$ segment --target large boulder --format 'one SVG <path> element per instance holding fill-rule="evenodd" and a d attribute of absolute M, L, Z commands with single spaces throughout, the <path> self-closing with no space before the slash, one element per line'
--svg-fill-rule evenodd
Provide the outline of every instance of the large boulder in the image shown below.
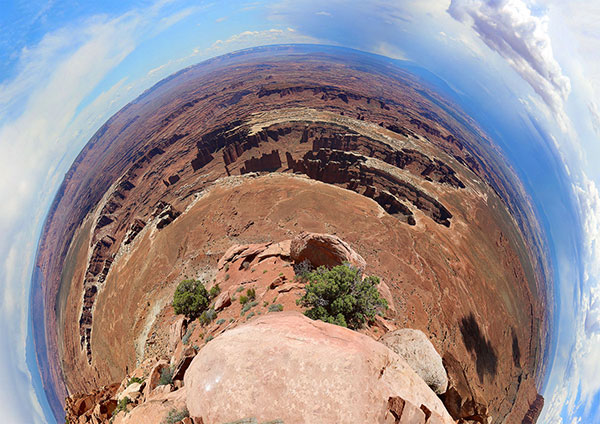
<path fill-rule="evenodd" d="M 363 271 L 366 266 L 365 260 L 346 243 L 338 237 L 333 235 L 303 232 L 291 240 L 290 253 L 291 258 L 297 263 L 308 261 L 315 267 L 324 266 L 331 267 L 339 265 L 346 262 Z"/>
<path fill-rule="evenodd" d="M 435 394 L 401 357 L 385 346 L 369 337 L 342 327 L 312 320 L 297 312 L 281 312 L 260 317 L 226 332 L 206 344 L 201 353 L 195 357 L 185 375 L 186 403 L 191 417 L 202 418 L 205 423 L 231 422 L 244 418 L 254 418 L 259 422 L 281 420 L 287 424 L 302 423 L 395 423 L 404 409 L 398 410 L 398 404 L 406 405 L 406 412 L 424 407 L 441 423 L 453 423 L 443 404 Z M 409 421 L 417 424 L 424 424 L 425 418 L 421 421 Z"/>
<path fill-rule="evenodd" d="M 133 401 L 137 400 L 141 396 L 143 388 L 143 384 L 135 382 L 128 385 L 118 396 L 117 400 L 120 401 L 126 397 Z"/>
<path fill-rule="evenodd" d="M 448 379 L 446 371 L 443 365 L 442 359 L 428 338 L 422 331 L 413 329 L 400 329 L 387 333 L 379 340 L 402 357 L 409 365 L 437 394 L 441 394 L 446 391 L 448 384 Z"/>
<path fill-rule="evenodd" d="M 227 307 L 231 305 L 231 297 L 228 291 L 223 291 L 225 292 L 220 293 L 216 299 L 215 302 L 214 306 L 214 310 L 218 312 Z"/>

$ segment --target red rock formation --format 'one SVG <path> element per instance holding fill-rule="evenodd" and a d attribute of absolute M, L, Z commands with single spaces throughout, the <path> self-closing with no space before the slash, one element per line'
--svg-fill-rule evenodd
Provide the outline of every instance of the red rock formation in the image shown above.
<path fill-rule="evenodd" d="M 272 150 L 272 152 L 268 154 L 264 154 L 257 158 L 253 157 L 250 159 L 245 161 L 244 165 L 241 169 L 241 174 L 245 174 L 251 172 L 274 171 L 280 168 L 282 165 L 278 150 Z"/>
<path fill-rule="evenodd" d="M 119 387 L 118 383 L 102 387 L 88 394 L 81 394 L 72 396 L 66 399 L 65 410 L 66 422 L 71 423 L 104 423 L 109 421 L 117 405 L 117 402 L 114 397 Z"/>
<path fill-rule="evenodd" d="M 307 261 L 314 267 L 324 266 L 331 267 L 347 263 L 364 272 L 366 265 L 366 261 L 346 243 L 338 237 L 326 234 L 320 234 L 303 232 L 291 241 L 290 248 L 290 257 L 297 263 L 301 263 Z"/>
<path fill-rule="evenodd" d="M 530 404 L 529 409 L 524 418 L 521 424 L 535 424 L 541 413 L 544 405 L 544 397 L 538 394 L 533 403 Z"/>
<path fill-rule="evenodd" d="M 129 232 L 126 235 L 123 243 L 126 245 L 131 243 L 143 228 L 145 227 L 146 223 L 142 220 L 138 218 L 137 218 L 135 219 L 134 219 L 130 226 Z"/>
<path fill-rule="evenodd" d="M 320 149 L 316 152 L 311 150 L 300 160 L 294 160 L 291 155 L 287 156 L 289 166 L 296 172 L 304 173 L 310 177 L 327 183 L 343 185 L 352 190 L 372 198 L 376 201 L 390 214 L 403 216 L 413 226 L 415 222 L 412 211 L 401 201 L 408 201 L 421 210 L 436 222 L 449 227 L 452 215 L 444 205 L 434 198 L 412 184 L 398 177 L 379 167 L 373 161 L 366 165 L 366 158 L 360 155 L 336 150 Z"/>
<path fill-rule="evenodd" d="M 162 229 L 168 225 L 176 219 L 180 214 L 180 212 L 176 210 L 169 204 L 162 204 L 157 208 L 157 212 L 156 219 L 157 219 L 156 226 L 158 229 Z M 160 211 L 158 212 L 159 207 Z"/>

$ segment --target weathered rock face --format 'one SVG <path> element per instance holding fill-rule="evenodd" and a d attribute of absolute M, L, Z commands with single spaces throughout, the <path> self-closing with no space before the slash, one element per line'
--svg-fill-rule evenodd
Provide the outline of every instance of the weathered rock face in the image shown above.
<path fill-rule="evenodd" d="M 450 376 L 448 389 L 441 397 L 448 411 L 453 418 L 458 420 L 465 419 L 476 420 L 480 422 L 485 422 L 488 417 L 488 407 L 486 403 L 483 399 L 482 393 L 468 379 L 460 362 L 451 355 L 448 354 L 443 357 L 443 362 Z"/>
<path fill-rule="evenodd" d="M 437 394 L 441 394 L 446 391 L 448 383 L 448 379 L 440 356 L 425 334 L 421 330 L 407 329 L 400 329 L 385 334 L 380 341 L 402 357 L 411 367 Z"/>
<path fill-rule="evenodd" d="M 206 422 L 226 422 L 248 417 L 256 417 L 259 422 L 279 419 L 286 423 L 354 423 L 397 422 L 389 408 L 389 399 L 396 397 L 419 408 L 423 405 L 443 423 L 453 423 L 441 402 L 421 378 L 417 376 L 403 359 L 383 345 L 368 337 L 344 328 L 309 319 L 298 313 L 283 312 L 262 317 L 224 333 L 207 344 L 193 361 L 185 376 L 186 404 L 192 417 L 201 417 Z"/>
<path fill-rule="evenodd" d="M 251 172 L 268 171 L 274 171 L 280 168 L 282 165 L 278 150 L 274 150 L 270 153 L 261 155 L 261 157 L 257 158 L 253 157 L 250 159 L 245 161 L 243 166 L 240 172 L 243 174 Z"/>
<path fill-rule="evenodd" d="M 366 266 L 366 261 L 345 242 L 338 237 L 333 235 L 312 233 L 303 232 L 291 241 L 290 250 L 290 256 L 297 264 L 307 260 L 314 267 L 324 266 L 331 267 L 344 263 L 348 263 L 359 270 L 363 271 Z"/>
<path fill-rule="evenodd" d="M 113 424 L 164 424 L 171 411 L 175 412 L 184 410 L 185 406 L 185 389 L 180 390 L 157 395 L 132 409 L 128 413 L 122 412 L 118 413 L 115 417 Z M 201 424 L 201 422 L 196 422 L 195 424 Z"/>
<path fill-rule="evenodd" d="M 544 398 L 538 394 L 535 399 L 530 405 L 529 409 L 524 418 L 521 424 L 532 424 L 536 423 L 542 411 L 544 404 Z"/>
<path fill-rule="evenodd" d="M 171 325 L 169 335 L 169 351 L 173 351 L 183 336 L 185 331 L 187 327 L 187 323 L 185 317 L 181 316 Z"/>
<path fill-rule="evenodd" d="M 66 421 L 70 423 L 87 422 L 106 422 L 111 416 L 117 405 L 114 395 L 115 395 L 119 386 L 118 383 L 102 387 L 88 394 L 82 395 L 77 395 L 67 398 L 65 410 Z"/>
<path fill-rule="evenodd" d="M 148 398 L 154 390 L 158 387 L 162 371 L 167 368 L 170 367 L 169 363 L 165 360 L 161 360 L 156 363 L 150 372 L 145 386 L 144 393 L 144 397 Z"/>
<path fill-rule="evenodd" d="M 118 401 L 122 401 L 125 397 L 131 400 L 136 400 L 142 396 L 143 384 L 134 382 L 128 385 L 119 395 L 117 399 Z"/>

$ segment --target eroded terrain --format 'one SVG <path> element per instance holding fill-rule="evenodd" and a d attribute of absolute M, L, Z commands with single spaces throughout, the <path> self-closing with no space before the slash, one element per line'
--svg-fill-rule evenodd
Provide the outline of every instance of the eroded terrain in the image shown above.
<path fill-rule="evenodd" d="M 232 245 L 273 244 L 288 240 L 303 231 L 334 234 L 346 241 L 367 261 L 367 273 L 381 276 L 391 306 L 383 318 L 362 331 L 375 339 L 395 328 L 414 327 L 427 333 L 443 359 L 451 380 L 488 409 L 495 422 L 521 422 L 536 402 L 536 388 L 543 374 L 546 349 L 546 272 L 542 239 L 524 190 L 497 150 L 471 120 L 409 74 L 384 61 L 344 51 L 312 51 L 299 47 L 280 47 L 236 53 L 186 69 L 158 84 L 109 120 L 89 142 L 68 173 L 47 219 L 38 255 L 41 285 L 33 302 L 38 320 L 45 316 L 48 363 L 41 371 L 46 389 L 56 400 L 120 380 L 149 356 L 171 356 L 166 338 L 174 317 L 170 302 L 177 283 L 184 278 L 200 278 L 231 293 L 248 284 L 257 287 L 261 302 L 272 303 L 273 295 L 286 310 L 301 309 L 295 304 L 302 287 L 292 285 L 291 263 L 275 255 L 261 261 L 251 257 L 247 266 L 231 263 L 236 272 L 226 270 L 217 262 Z M 235 302 L 219 316 L 231 328 L 249 319 Z M 215 322 L 191 335 L 194 344 L 225 330 Z M 281 275 L 290 282 L 283 291 L 271 283 Z M 267 304 L 254 312 L 270 313 Z"/>

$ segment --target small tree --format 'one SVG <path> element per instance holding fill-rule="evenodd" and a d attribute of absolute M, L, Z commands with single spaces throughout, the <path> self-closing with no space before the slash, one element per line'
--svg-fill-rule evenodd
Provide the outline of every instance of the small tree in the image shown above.
<path fill-rule="evenodd" d="M 305 294 L 296 302 L 301 306 L 309 308 L 304 314 L 312 319 L 316 319 L 354 329 L 362 328 L 367 320 L 373 320 L 379 308 L 387 308 L 387 301 L 381 297 L 377 289 L 379 278 L 374 276 L 363 278 L 361 272 L 347 264 L 343 264 L 329 269 L 322 267 L 310 272 L 305 273 L 301 278 L 309 283 L 305 287 Z"/>
<path fill-rule="evenodd" d="M 183 280 L 178 286 L 175 292 L 172 304 L 176 314 L 182 314 L 191 319 L 196 319 L 205 310 L 206 310 L 210 302 L 209 295 L 203 283 L 197 280 Z"/>
<path fill-rule="evenodd" d="M 167 366 L 162 369 L 160 373 L 160 377 L 158 383 L 159 387 L 161 385 L 168 385 L 173 383 L 173 370 L 171 367 Z"/>
<path fill-rule="evenodd" d="M 215 298 L 220 294 L 221 290 L 221 289 L 218 283 L 210 289 L 209 293 L 210 299 L 214 299 Z"/>

